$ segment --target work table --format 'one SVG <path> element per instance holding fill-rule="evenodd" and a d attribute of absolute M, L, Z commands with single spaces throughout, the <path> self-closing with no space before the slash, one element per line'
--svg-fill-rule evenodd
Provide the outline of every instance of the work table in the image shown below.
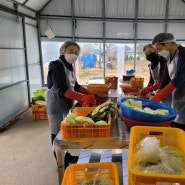
<path fill-rule="evenodd" d="M 111 129 L 110 138 L 97 138 L 69 139 L 62 139 L 62 134 L 60 131 L 54 141 L 54 148 L 57 155 L 58 174 L 59 178 L 59 185 L 61 185 L 62 180 L 65 169 L 64 164 L 64 160 L 65 152 L 68 151 L 73 150 L 74 153 L 79 154 L 79 160 L 82 153 L 82 152 L 91 150 L 92 154 L 95 149 L 99 151 L 104 150 L 105 153 L 105 149 L 110 149 L 108 155 L 110 155 L 110 151 L 111 151 L 111 155 L 115 151 L 119 150 L 120 155 L 123 155 L 123 150 L 124 152 L 124 157 L 125 155 L 125 151 L 127 152 L 129 141 L 129 132 L 123 121 L 118 114 L 118 116 L 117 117 L 112 119 L 111 122 Z M 109 98 L 115 99 L 115 97 L 118 97 L 118 93 L 120 93 L 116 90 L 112 90 L 109 94 Z"/>

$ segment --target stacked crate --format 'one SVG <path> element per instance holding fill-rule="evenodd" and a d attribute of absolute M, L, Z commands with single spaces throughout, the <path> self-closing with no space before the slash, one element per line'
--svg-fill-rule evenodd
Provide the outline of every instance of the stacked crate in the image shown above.
<path fill-rule="evenodd" d="M 37 90 L 33 92 L 34 96 L 32 99 L 32 119 L 35 120 L 47 120 L 48 118 L 46 110 L 46 104 L 45 104 L 43 100 L 43 103 L 41 104 L 37 104 L 37 101 L 34 100 L 37 100 L 38 97 L 42 97 L 43 99 L 44 100 L 45 100 L 45 91 L 47 90 L 43 89 L 40 89 L 42 90 Z"/>

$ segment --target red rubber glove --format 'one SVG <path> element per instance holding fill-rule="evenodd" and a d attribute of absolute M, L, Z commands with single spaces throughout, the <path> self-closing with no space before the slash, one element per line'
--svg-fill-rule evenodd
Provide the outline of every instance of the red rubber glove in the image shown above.
<path fill-rule="evenodd" d="M 96 106 L 96 101 L 95 97 L 91 94 L 87 94 L 89 95 L 84 95 L 82 99 L 82 107 L 92 107 Z"/>
<path fill-rule="evenodd" d="M 150 82 L 147 87 L 141 90 L 139 94 L 142 96 L 143 96 L 149 93 L 150 92 L 157 90 L 159 88 L 160 84 L 161 83 L 157 82 L 153 85 L 152 83 L 152 86 Z M 150 85 L 149 86 L 149 84 L 150 84 Z"/>
<path fill-rule="evenodd" d="M 82 103 L 82 105 L 87 107 L 88 106 L 96 106 L 96 100 L 94 96 L 89 94 L 87 96 L 86 94 L 78 93 L 70 89 L 68 89 L 64 94 L 65 97 L 73 100 L 77 100 L 77 101 Z"/>
<path fill-rule="evenodd" d="M 139 93 L 139 95 L 144 96 L 150 92 L 153 91 L 151 87 L 145 87 L 147 88 L 143 88 Z"/>
<path fill-rule="evenodd" d="M 157 82 L 152 86 L 153 90 L 154 91 L 155 91 L 159 88 L 160 84 L 160 82 Z"/>
<path fill-rule="evenodd" d="M 174 86 L 172 82 L 169 83 L 169 84 L 164 87 L 164 88 L 159 90 L 157 93 L 151 100 L 159 102 L 163 99 L 167 97 L 176 87 Z"/>
<path fill-rule="evenodd" d="M 64 94 L 65 97 L 73 100 L 77 100 L 78 102 L 82 102 L 82 99 L 85 95 L 81 93 L 78 93 L 70 89 L 68 89 Z"/>
<path fill-rule="evenodd" d="M 82 86 L 80 86 L 79 92 L 85 94 L 91 94 L 97 99 L 101 98 L 100 97 L 98 94 L 93 92 Z"/>
<path fill-rule="evenodd" d="M 153 86 L 153 82 L 152 84 L 150 81 L 146 87 L 148 87 Z"/>

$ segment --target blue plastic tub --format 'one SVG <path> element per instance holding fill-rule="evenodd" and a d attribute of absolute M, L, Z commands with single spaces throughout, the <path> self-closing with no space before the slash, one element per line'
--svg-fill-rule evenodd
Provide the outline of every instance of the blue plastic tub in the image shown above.
<path fill-rule="evenodd" d="M 142 104 L 143 108 L 148 107 L 154 110 L 159 109 L 165 109 L 169 111 L 169 114 L 167 115 L 152 114 L 135 110 L 124 105 L 123 106 L 124 101 L 129 98 L 124 98 L 123 98 L 119 100 L 119 104 L 121 108 L 121 113 L 126 117 L 133 120 L 147 122 L 161 122 L 170 120 L 176 117 L 177 114 L 175 110 L 169 106 L 168 106 L 164 104 L 149 100 L 141 98 L 130 98 L 129 99 L 133 99 L 135 101 L 142 101 Z"/>

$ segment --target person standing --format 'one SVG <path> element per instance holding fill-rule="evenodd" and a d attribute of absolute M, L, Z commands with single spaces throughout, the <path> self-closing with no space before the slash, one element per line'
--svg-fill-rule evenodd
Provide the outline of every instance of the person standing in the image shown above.
<path fill-rule="evenodd" d="M 170 97 L 171 101 L 171 107 L 175 109 L 176 110 L 178 115 L 172 125 L 172 126 L 177 127 L 184 129 L 185 129 L 185 48 L 181 45 L 177 44 L 173 34 L 169 33 L 158 33 L 153 39 L 152 43 L 156 48 L 160 55 L 167 59 L 167 64 L 164 73 L 163 79 L 159 88 L 159 90 L 157 93 L 151 100 L 159 102 L 167 97 Z"/>
<path fill-rule="evenodd" d="M 150 74 L 150 78 L 147 87 L 146 87 L 141 90 L 139 94 L 142 96 L 144 96 L 151 92 L 156 91 L 159 87 L 163 77 L 164 70 L 166 63 L 166 62 L 165 58 L 164 58 L 158 54 L 156 49 L 152 44 L 148 44 L 143 47 L 143 51 L 145 55 L 147 60 L 150 61 L 149 68 Z"/>
<path fill-rule="evenodd" d="M 74 64 L 79 56 L 80 50 L 80 46 L 76 42 L 72 41 L 67 41 L 60 47 L 60 55 L 59 59 L 55 61 L 51 61 L 48 67 L 47 85 L 48 89 L 46 96 L 46 107 L 51 134 L 52 145 L 54 139 L 60 130 L 60 125 L 61 123 L 70 111 L 73 105 L 75 100 L 83 104 L 84 102 L 87 104 L 92 105 L 96 104 L 96 99 L 98 95 L 90 91 L 79 84 L 78 83 L 76 77 Z M 55 157 L 56 157 L 55 151 L 54 153 Z"/>

